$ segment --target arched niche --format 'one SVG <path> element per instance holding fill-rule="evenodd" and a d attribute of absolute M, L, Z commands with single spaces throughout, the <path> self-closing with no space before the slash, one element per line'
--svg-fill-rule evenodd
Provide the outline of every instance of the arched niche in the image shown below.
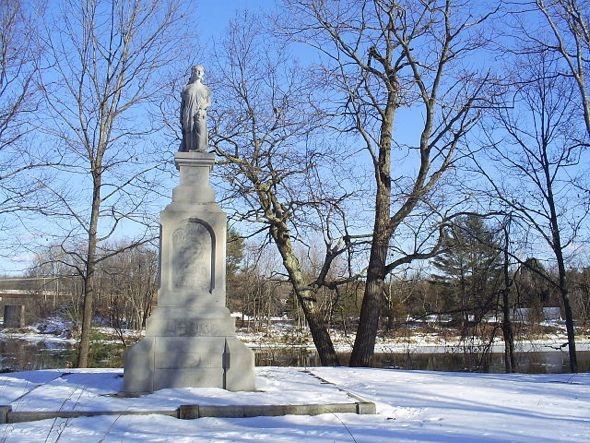
<path fill-rule="evenodd" d="M 215 271 L 216 243 L 215 234 L 210 225 L 199 219 L 188 219 L 172 232 L 172 288 L 179 290 L 203 290 L 211 293 L 215 286 Z"/>

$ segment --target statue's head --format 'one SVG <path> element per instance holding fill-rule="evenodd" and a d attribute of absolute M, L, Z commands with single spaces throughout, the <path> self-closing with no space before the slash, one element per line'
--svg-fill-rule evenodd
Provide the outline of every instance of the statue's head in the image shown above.
<path fill-rule="evenodd" d="M 200 80 L 203 78 L 204 74 L 204 68 L 203 66 L 199 64 L 192 67 L 190 81 L 192 82 L 198 79 Z"/>

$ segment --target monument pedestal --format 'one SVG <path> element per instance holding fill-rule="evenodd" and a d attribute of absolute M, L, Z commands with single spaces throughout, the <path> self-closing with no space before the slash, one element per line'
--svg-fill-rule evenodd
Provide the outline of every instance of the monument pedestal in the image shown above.
<path fill-rule="evenodd" d="M 200 152 L 178 152 L 175 158 L 177 167 L 180 171 L 180 183 L 173 191 L 172 201 L 161 214 L 160 259 L 160 286 L 157 306 L 147 322 L 146 336 L 125 354 L 124 391 L 132 393 L 152 392 L 163 388 L 184 387 L 216 387 L 234 391 L 255 389 L 254 378 L 254 357 L 252 351 L 235 337 L 234 321 L 225 305 L 226 216 L 216 203 L 213 189 L 209 185 L 209 172 L 214 163 L 214 155 Z"/>

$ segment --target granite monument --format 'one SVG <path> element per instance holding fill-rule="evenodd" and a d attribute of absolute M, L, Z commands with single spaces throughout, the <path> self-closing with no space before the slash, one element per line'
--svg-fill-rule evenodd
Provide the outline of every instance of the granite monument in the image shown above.
<path fill-rule="evenodd" d="M 214 154 L 207 153 L 206 111 L 210 104 L 209 91 L 201 82 L 203 71 L 202 66 L 195 66 L 187 87 L 182 91 L 181 119 L 183 138 L 181 148 L 175 156 L 176 167 L 180 172 L 180 184 L 173 189 L 172 201 L 160 215 L 160 283 L 157 306 L 147 322 L 146 336 L 126 352 L 124 367 L 124 390 L 129 393 L 145 393 L 165 388 L 184 387 L 216 387 L 234 391 L 255 389 L 253 352 L 235 337 L 234 320 L 226 306 L 226 216 L 215 201 L 215 194 L 209 183 L 209 173 L 215 162 Z"/>

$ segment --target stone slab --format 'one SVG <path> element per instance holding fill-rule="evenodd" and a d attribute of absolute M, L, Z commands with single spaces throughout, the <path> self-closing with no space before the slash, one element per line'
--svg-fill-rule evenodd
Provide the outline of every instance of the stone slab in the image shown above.
<path fill-rule="evenodd" d="M 158 414 L 188 419 L 209 416 L 249 417 L 259 415 L 310 415 L 335 412 L 340 413 L 375 414 L 375 405 L 331 383 L 327 383 L 314 375 L 313 370 L 296 371 L 291 368 L 265 367 L 257 369 L 258 381 L 261 389 L 254 392 L 229 392 L 219 389 L 198 389 L 192 388 L 172 389 L 139 396 L 132 396 L 121 392 L 122 384 L 120 369 L 55 370 L 37 371 L 22 373 L 0 374 L 0 383 L 11 387 L 26 381 L 27 390 L 13 389 L 10 396 L 3 396 L 0 406 L 0 422 L 12 423 L 62 417 L 66 418 L 103 415 Z M 313 401 L 301 402 L 302 396 Z"/>
<path fill-rule="evenodd" d="M 49 419 L 106 416 L 119 415 L 149 415 L 153 414 L 169 416 L 180 419 L 187 420 L 209 417 L 224 418 L 245 418 L 263 416 L 306 415 L 310 416 L 331 413 L 351 413 L 361 415 L 375 414 L 375 404 L 367 401 L 374 407 L 359 408 L 357 403 L 349 403 L 305 404 L 293 405 L 182 405 L 175 409 L 167 410 L 124 410 L 102 411 L 14 411 L 8 406 L 0 406 L 0 410 L 5 409 L 6 413 L 0 416 L 0 424 L 29 422 Z"/>
<path fill-rule="evenodd" d="M 165 388 L 180 387 L 215 387 L 234 391 L 255 390 L 254 370 L 243 370 L 254 367 L 254 356 L 251 350 L 235 337 L 221 337 L 200 336 L 196 337 L 145 337 L 125 354 L 124 391 L 134 393 L 143 393 Z"/>

